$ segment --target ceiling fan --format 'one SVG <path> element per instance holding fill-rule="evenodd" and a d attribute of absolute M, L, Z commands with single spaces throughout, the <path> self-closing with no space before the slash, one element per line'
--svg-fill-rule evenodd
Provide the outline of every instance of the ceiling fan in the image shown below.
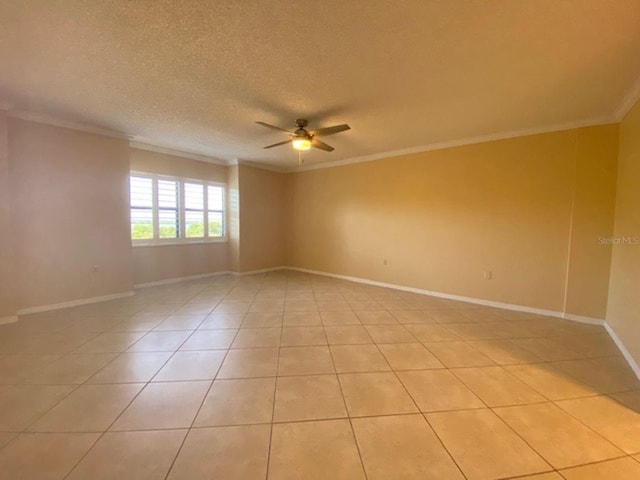
<path fill-rule="evenodd" d="M 312 130 L 307 130 L 308 122 L 306 119 L 297 119 L 295 122 L 296 130 L 292 132 L 276 126 L 265 123 L 257 120 L 255 123 L 288 134 L 291 138 L 287 140 L 263 147 L 266 149 L 291 143 L 294 149 L 303 151 L 308 150 L 313 147 L 330 152 L 334 150 L 333 147 L 317 139 L 317 137 L 324 137 L 351 129 L 349 125 L 344 124 Z"/>

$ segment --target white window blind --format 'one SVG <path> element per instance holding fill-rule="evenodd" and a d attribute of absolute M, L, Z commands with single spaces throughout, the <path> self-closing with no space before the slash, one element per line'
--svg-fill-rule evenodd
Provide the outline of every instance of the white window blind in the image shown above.
<path fill-rule="evenodd" d="M 149 174 L 131 173 L 130 181 L 131 238 L 134 244 L 152 244 L 185 243 L 196 241 L 213 241 L 225 239 L 225 185 L 208 182 Z"/>
<path fill-rule="evenodd" d="M 132 239 L 141 240 L 153 239 L 154 235 L 153 206 L 153 183 L 151 178 L 138 176 L 130 176 L 130 205 L 131 227 L 131 233 Z"/>
<path fill-rule="evenodd" d="M 175 239 L 180 237 L 179 196 L 179 182 L 172 180 L 158 179 L 158 212 L 159 238 L 170 238 Z"/>
<path fill-rule="evenodd" d="M 224 187 L 209 185 L 207 188 L 208 210 L 208 232 L 210 236 L 220 236 L 224 234 L 225 225 L 224 222 Z"/>
<path fill-rule="evenodd" d="M 185 235 L 189 238 L 200 238 L 204 237 L 204 224 L 205 226 L 204 209 L 205 202 L 204 195 L 204 185 L 201 184 L 189 183 L 184 182 L 184 186 L 185 192 L 184 196 L 185 210 Z"/>

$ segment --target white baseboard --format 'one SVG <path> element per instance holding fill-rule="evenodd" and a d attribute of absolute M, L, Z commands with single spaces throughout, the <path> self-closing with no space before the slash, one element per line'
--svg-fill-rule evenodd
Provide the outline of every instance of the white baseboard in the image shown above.
<path fill-rule="evenodd" d="M 137 284 L 133 285 L 135 289 L 146 288 L 158 286 L 167 285 L 187 281 L 207 278 L 216 276 L 227 275 L 237 275 L 237 272 L 227 271 L 220 271 L 216 272 L 180 277 L 174 277 L 157 281 Z"/>
<path fill-rule="evenodd" d="M 564 312 L 543 309 L 476 298 L 441 292 L 422 289 L 366 279 L 365 278 L 349 276 L 295 267 L 286 267 L 287 269 L 300 272 L 326 276 L 363 284 L 387 288 L 446 299 L 470 303 L 485 306 L 521 312 L 555 317 L 560 318 L 565 318 Z"/>
<path fill-rule="evenodd" d="M 603 319 L 577 315 L 564 312 L 537 308 L 445 293 L 371 280 L 363 278 L 289 266 L 280 266 L 263 269 L 243 272 L 224 271 L 184 277 L 179 277 L 135 285 L 135 289 L 171 284 L 186 281 L 224 275 L 244 276 L 282 270 L 289 270 L 335 278 L 362 284 L 376 286 L 463 302 L 513 311 L 529 313 L 559 318 L 587 324 L 603 326 L 614 342 L 636 375 L 640 380 L 640 367 L 636 361 L 610 325 Z M 23 315 L 60 309 L 132 296 L 136 293 L 132 291 L 77 300 L 50 305 L 26 308 L 18 311 L 18 315 Z M 8 317 L 0 317 L 0 324 L 12 323 L 18 320 L 17 315 Z"/>
<path fill-rule="evenodd" d="M 605 322 L 604 327 L 616 345 L 631 368 L 634 372 L 636 376 L 640 379 L 640 367 L 634 358 L 620 339 L 611 325 Z"/>
<path fill-rule="evenodd" d="M 577 315 L 567 313 L 563 313 L 562 318 L 576 322 L 600 326 L 605 326 L 606 323 L 604 319 L 597 318 Z"/>
<path fill-rule="evenodd" d="M 8 316 L 0 317 L 0 325 L 9 324 L 14 323 L 18 321 L 18 316 L 16 315 L 14 316 Z"/>
<path fill-rule="evenodd" d="M 288 268 L 283 266 L 277 266 L 279 267 L 274 267 L 257 270 L 243 272 L 239 272 L 227 270 L 223 271 L 180 277 L 174 277 L 157 281 L 137 284 L 133 285 L 135 289 L 146 288 L 171 284 L 200 279 L 224 275 L 243 276 L 264 273 L 281 270 Z"/>
<path fill-rule="evenodd" d="M 559 311 L 540 309 L 524 306 L 462 296 L 404 286 L 369 280 L 367 279 L 295 267 L 286 267 L 286 269 L 296 271 L 341 279 L 358 283 L 377 286 L 442 298 L 456 300 L 480 305 L 509 310 L 544 315 L 592 325 L 603 326 L 616 345 L 634 373 L 640 380 L 640 367 L 636 361 L 612 328 L 604 319 L 577 315 Z"/>
<path fill-rule="evenodd" d="M 234 275 L 239 276 L 244 276 L 256 274 L 266 273 L 276 271 L 284 270 L 289 268 L 290 267 L 282 266 L 278 266 L 276 267 L 272 267 L 256 270 L 241 272 L 233 272 Z"/>
<path fill-rule="evenodd" d="M 102 296 L 93 297 L 75 300 L 53 304 L 34 307 L 30 307 L 22 309 L 17 312 L 18 315 L 25 315 L 49 311 L 62 309 L 94 303 L 103 302 L 128 297 L 135 295 L 135 291 L 129 291 Z"/>

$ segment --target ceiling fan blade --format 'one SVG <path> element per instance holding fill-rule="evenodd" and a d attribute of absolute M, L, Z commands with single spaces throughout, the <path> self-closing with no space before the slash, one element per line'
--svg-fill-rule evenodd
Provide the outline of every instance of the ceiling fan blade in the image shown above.
<path fill-rule="evenodd" d="M 288 134 L 292 134 L 294 133 L 276 126 L 268 124 L 264 122 L 258 121 L 255 122 L 255 123 L 271 129 L 277 130 Z"/>
<path fill-rule="evenodd" d="M 265 149 L 271 148 L 282 145 L 287 144 L 292 142 L 292 140 L 291 139 L 284 141 L 280 142 L 270 145 L 263 147 Z"/>
<path fill-rule="evenodd" d="M 312 146 L 319 149 L 330 152 L 334 150 L 334 147 L 331 146 L 314 138 L 313 138 L 311 142 Z"/>
<path fill-rule="evenodd" d="M 326 136 L 334 134 L 345 131 L 350 129 L 350 125 L 345 124 L 338 125 L 319 129 L 309 132 L 309 133 L 315 136 Z"/>

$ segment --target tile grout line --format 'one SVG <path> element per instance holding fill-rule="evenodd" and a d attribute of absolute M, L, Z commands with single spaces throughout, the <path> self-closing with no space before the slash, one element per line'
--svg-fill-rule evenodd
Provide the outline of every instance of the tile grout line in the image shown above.
<path fill-rule="evenodd" d="M 66 474 L 63 478 L 63 480 L 68 478 L 72 473 L 89 454 L 106 434 L 110 432 L 110 430 L 124 413 L 133 403 L 146 388 L 151 383 L 151 379 L 146 382 L 140 382 L 145 384 L 133 397 L 102 433 L 98 437 L 91 446 L 78 460 Z M 170 360 L 184 343 L 190 338 L 193 333 L 186 337 L 184 341 L 176 349 L 173 355 L 170 355 L 156 373 L 162 369 Z M 140 340 L 146 336 L 145 334 Z M 185 438 L 188 433 L 185 433 Z M 187 303 L 186 301 L 183 305 Z M 155 376 L 154 374 L 151 378 Z M 106 366 L 102 368 L 106 368 Z"/>
<path fill-rule="evenodd" d="M 81 384 L 76 385 L 76 389 L 85 384 L 86 382 L 100 371 L 105 368 L 112 362 L 117 358 L 120 356 L 118 355 L 115 357 L 97 372 L 90 376 Z M 199 331 L 202 324 L 208 316 L 209 315 L 205 315 L 205 318 L 197 325 L 199 326 L 194 329 L 190 329 L 192 334 L 188 336 L 185 340 L 186 343 L 187 339 L 191 337 L 195 331 Z M 579 358 L 580 360 L 584 360 L 602 358 L 610 357 L 612 355 L 601 355 L 603 356 L 589 357 L 584 357 L 580 356 Z M 529 387 L 533 389 L 531 390 L 537 391 L 537 389 L 528 384 L 519 378 L 514 376 L 514 375 L 507 371 L 507 375 L 508 374 L 514 377 L 518 381 L 522 383 L 527 385 Z M 282 349 L 281 343 L 284 325 L 284 323 L 280 323 L 280 343 L 278 347 L 279 352 L 281 347 Z M 168 361 L 178 352 L 180 347 L 179 347 L 173 351 L 173 355 L 170 355 L 170 356 L 165 363 L 158 371 L 162 370 Z M 559 361 L 541 361 L 543 362 L 527 363 L 528 364 L 540 364 L 555 363 Z M 477 339 L 469 338 L 471 339 L 462 339 L 460 340 L 466 343 L 470 343 L 474 341 L 481 341 Z M 606 393 L 596 393 L 593 395 L 591 395 L 583 397 L 576 397 L 579 398 L 590 398 L 597 395 L 609 395 Z M 152 378 L 145 383 L 144 381 L 144 387 L 140 390 L 142 391 L 146 386 L 150 384 L 157 374 L 157 371 L 156 374 Z M 542 337 L 530 337 L 533 338 L 561 338 L 565 335 L 556 335 L 558 336 Z M 505 337 L 503 338 L 496 338 L 496 340 L 506 340 L 510 342 L 514 339 L 509 337 Z M 463 322 L 459 322 L 462 324 L 468 324 L 479 325 L 483 323 L 484 322 L 475 322 L 471 323 Z M 85 343 L 89 342 L 103 333 L 106 333 L 107 331 L 103 332 L 100 332 L 86 342 Z M 549 400 L 550 401 L 548 402 L 553 404 L 559 408 L 561 408 L 557 403 L 556 405 L 557 401 Z M 243 328 L 242 324 L 236 331 L 236 336 L 235 334 L 234 339 L 238 334 L 238 332 Z M 428 348 L 423 342 L 418 340 L 418 341 L 424 348 L 428 350 Z M 73 352 L 68 352 L 61 357 L 61 358 L 67 355 L 73 355 L 75 351 Z M 273 429 L 273 424 L 278 423 L 280 422 L 278 422 L 274 422 L 273 413 L 272 414 L 272 420 L 271 424 Z M 226 349 L 225 358 L 231 349 L 231 347 L 230 347 Z M 326 346 L 328 347 L 330 354 L 331 352 L 331 345 L 327 343 Z M 504 370 L 504 366 L 509 366 L 507 365 L 498 364 L 499 367 Z M 397 322 L 401 325 L 407 330 L 406 325 L 408 324 L 403 324 L 399 322 Z M 190 298 L 192 299 L 198 296 L 198 294 L 193 294 Z M 445 366 L 445 369 L 450 370 L 455 370 L 455 368 L 449 368 Z M 145 333 L 142 338 L 151 331 L 155 331 L 154 330 L 150 330 Z M 277 383 L 277 379 L 282 375 L 276 374 L 276 375 L 276 381 Z M 439 325 L 443 325 L 445 329 L 447 324 L 448 323 L 446 323 L 445 323 Z M 547 396 L 539 392 L 537 393 L 540 393 L 543 397 L 548 398 Z M 219 303 L 224 299 L 224 295 L 218 302 Z M 374 342 L 379 351 L 378 343 Z M 60 400 L 56 405 L 57 405 L 63 401 L 64 399 Z M 562 409 L 566 413 L 573 417 L 571 414 Z M 366 326 L 368 324 L 364 324 L 360 323 L 360 325 Z M 582 423 L 579 419 L 575 418 L 578 422 Z M 189 428 L 189 431 L 194 428 L 193 426 Z M 69 395 L 75 391 L 75 389 L 69 393 Z M 421 412 L 423 417 L 424 417 L 425 413 Z M 590 333 L 585 333 L 585 335 L 590 335 Z M 120 354 L 124 353 L 126 352 L 119 352 L 119 355 Z M 166 319 L 159 322 L 161 323 L 166 320 Z M 216 379 L 212 380 L 212 385 L 215 380 Z M 585 425 L 587 428 L 591 430 L 587 425 Z M 186 301 L 185 305 L 190 302 Z M 213 329 L 216 330 L 224 330 L 222 329 Z M 213 349 L 216 350 L 224 350 L 222 349 Z M 133 383 L 141 383 L 139 382 L 130 382 Z M 194 416 L 194 421 L 197 416 L 197 412 L 195 418 Z M 130 318 L 131 317 L 136 314 L 132 314 L 134 315 L 130 315 Z M 335 369 L 335 361 L 334 363 L 334 371 Z M 344 401 L 344 393 L 343 395 L 343 403 Z M 274 401 L 274 409 L 275 407 L 275 399 Z M 523 338 L 521 337 L 513 337 L 516 338 Z M 474 348 L 476 348 L 472 345 L 469 345 Z M 426 370 L 433 370 L 431 369 L 423 369 Z M 185 439 L 188 434 L 188 431 L 185 437 Z M 623 457 L 615 457 L 618 458 L 625 458 Z M 393 369 L 394 373 L 397 371 Z M 275 391 L 274 393 L 274 400 L 275 398 Z M 493 410 L 494 409 L 490 408 L 489 409 L 493 411 Z M 93 447 L 93 446 L 89 449 L 90 451 Z M 408 332 L 411 333 L 413 336 L 413 332 Z M 548 403 L 546 402 L 539 402 L 542 403 Z M 595 434 L 599 435 L 596 431 Z M 608 461 L 609 459 L 605 460 L 602 461 Z M 143 311 L 143 308 L 139 309 Z M 351 311 L 355 311 L 352 308 Z M 209 348 L 205 350 L 209 351 Z M 112 353 L 118 353 L 117 351 Z M 279 360 L 279 354 L 278 356 L 278 362 Z M 411 397 L 411 395 L 409 392 L 409 396 Z M 125 409 L 125 411 L 128 407 L 128 405 Z M 281 422 L 282 423 L 288 423 L 286 422 Z M 491 360 L 495 363 L 493 359 Z M 222 361 L 220 366 L 222 366 Z M 218 370 L 218 372 L 220 368 L 219 366 Z M 352 427 L 352 432 L 353 430 L 353 425 Z M 625 455 L 628 456 L 632 456 L 630 455 Z M 318 301 L 316 298 L 316 302 Z M 323 325 L 323 329 L 324 331 L 324 327 Z M 332 360 L 333 362 L 333 358 L 332 356 Z M 55 408 L 55 406 L 51 408 Z M 46 413 L 42 415 L 46 415 Z M 38 417 L 38 421 L 40 417 Z M 99 439 L 95 441 L 97 442 Z M 638 460 L 636 459 L 634 458 L 634 460 Z M 578 381 L 580 381 L 579 378 Z M 125 321 L 124 319 L 123 322 Z M 260 327 L 255 327 L 258 328 Z M 202 329 L 205 330 L 207 329 Z M 326 337 L 326 332 L 325 335 Z M 79 348 L 81 347 L 76 347 Z M 337 376 L 337 371 L 336 374 Z M 397 373 L 396 376 L 397 378 Z M 211 389 L 211 384 L 210 387 Z M 205 397 L 206 399 L 206 394 Z"/>
<path fill-rule="evenodd" d="M 614 443 L 602 434 L 587 424 L 581 419 L 577 417 L 557 403 L 559 401 L 550 401 L 553 405 L 571 418 L 576 421 L 588 430 L 613 447 L 617 450 L 621 452 L 625 455 L 632 455 L 625 451 L 622 447 Z M 599 396 L 609 396 L 605 394 L 603 395 L 596 395 Z M 596 398 L 594 397 L 585 397 L 588 398 Z M 575 399 L 567 399 L 570 400 L 577 400 Z"/>
<path fill-rule="evenodd" d="M 368 479 L 368 475 L 362 455 L 361 449 L 356 435 L 352 420 L 350 416 L 349 409 L 347 405 L 343 390 L 342 383 L 338 374 L 333 353 L 329 345 L 327 348 L 332 362 L 335 377 L 339 387 L 342 400 L 348 420 L 353 439 L 360 462 L 361 466 L 365 479 Z M 323 331 L 326 339 L 328 339 L 324 325 L 323 326 Z"/>
<path fill-rule="evenodd" d="M 580 467 L 594 465 L 602 464 L 607 462 L 629 458 L 633 459 L 633 454 L 629 454 L 625 453 L 622 455 L 613 457 L 599 460 L 566 467 L 557 468 L 558 473 L 562 473 L 563 471 Z"/>
<path fill-rule="evenodd" d="M 279 369 L 281 348 L 282 334 L 282 325 L 280 328 L 280 334 L 278 344 L 278 353 L 276 363 L 276 375 L 274 383 L 274 391 L 272 399 L 272 410 L 270 426 L 269 439 L 269 443 L 267 451 L 267 462 L 265 472 L 265 480 L 268 480 L 270 470 L 271 462 L 271 454 L 273 438 L 273 434 L 275 415 L 276 400 L 277 396 L 278 382 L 278 375 Z M 283 317 L 282 321 L 284 321 L 284 313 Z"/>
<path fill-rule="evenodd" d="M 508 374 L 537 393 L 547 401 L 541 402 L 533 402 L 524 404 L 504 406 L 487 407 L 507 425 L 509 424 L 494 410 L 498 408 L 507 408 L 548 403 L 553 405 L 568 415 L 597 436 L 618 450 L 626 454 L 622 448 L 611 441 L 578 418 L 557 404 L 558 402 L 570 400 L 577 400 L 597 397 L 600 396 L 610 396 L 606 393 L 597 393 L 593 395 L 556 400 L 551 399 L 549 396 L 538 390 L 538 389 L 517 377 L 505 369 L 502 369 Z M 550 464 L 550 462 L 535 449 L 533 450 Z M 464 381 L 452 372 L 456 377 L 471 389 Z M 522 437 L 529 446 L 533 448 L 526 440 Z"/>
<path fill-rule="evenodd" d="M 63 397 L 44 412 L 38 416 L 21 430 L 17 435 L 33 433 L 42 433 L 40 432 L 29 432 L 29 428 L 34 425 L 48 414 L 60 404 L 73 394 L 91 378 L 100 371 L 105 368 L 116 359 L 119 355 L 116 356 L 95 372 L 87 377 L 82 383 L 76 384 L 51 384 L 51 386 L 62 386 L 73 385 L 74 387 Z M 99 336 L 102 333 L 98 333 L 93 337 L 92 337 L 78 346 L 76 350 Z M 66 354 L 62 354 L 55 362 L 75 353 L 71 352 L 67 352 Z M 40 368 L 36 369 L 35 373 L 45 369 L 49 365 L 44 365 Z M 22 385 L 44 385 L 42 384 L 28 384 L 26 383 Z M 6 443 L 2 448 L 7 445 Z"/>
<path fill-rule="evenodd" d="M 488 405 L 484 399 L 479 396 L 467 386 L 468 389 L 486 406 L 481 410 L 489 410 L 496 418 L 519 438 L 541 459 L 552 469 L 554 469 L 553 465 L 539 452 L 518 432 L 505 421 Z M 430 426 L 443 445 L 446 450 L 446 446 L 429 420 L 426 413 L 422 413 L 422 415 Z M 454 378 L 458 378 L 453 372 Z M 536 474 L 530 472 L 527 475 Z M 413 399 L 410 393 L 408 392 L 409 396 Z M 431 412 L 435 414 L 440 412 Z M 453 460 L 453 455 L 450 455 Z M 467 385 L 463 382 L 462 382 L 465 386 Z M 402 383 L 401 379 L 398 380 Z M 463 470 L 459 467 L 461 471 Z"/>
<path fill-rule="evenodd" d="M 227 349 L 213 379 L 211 381 L 201 401 L 199 406 L 194 415 L 190 425 L 187 429 L 186 433 L 179 447 L 176 452 L 172 461 L 165 475 L 165 480 L 168 479 L 183 448 L 199 414 L 207 398 L 228 355 L 230 349 Z M 233 339 L 230 343 L 230 346 L 237 336 L 240 329 L 237 329 Z M 218 304 L 223 302 L 221 300 Z"/>
<path fill-rule="evenodd" d="M 417 411 L 411 414 L 417 414 L 421 416 L 434 434 L 438 440 L 440 444 L 460 473 L 467 480 L 467 476 L 452 454 L 446 446 L 426 417 L 426 416 L 421 410 L 418 404 L 400 378 L 396 371 L 389 365 L 393 374 L 397 381 L 413 404 Z M 374 342 L 375 347 L 383 358 L 388 361 L 382 350 L 379 348 L 378 344 Z M 433 356 L 434 354 L 427 349 Z M 408 332 L 412 335 L 412 332 Z"/>

